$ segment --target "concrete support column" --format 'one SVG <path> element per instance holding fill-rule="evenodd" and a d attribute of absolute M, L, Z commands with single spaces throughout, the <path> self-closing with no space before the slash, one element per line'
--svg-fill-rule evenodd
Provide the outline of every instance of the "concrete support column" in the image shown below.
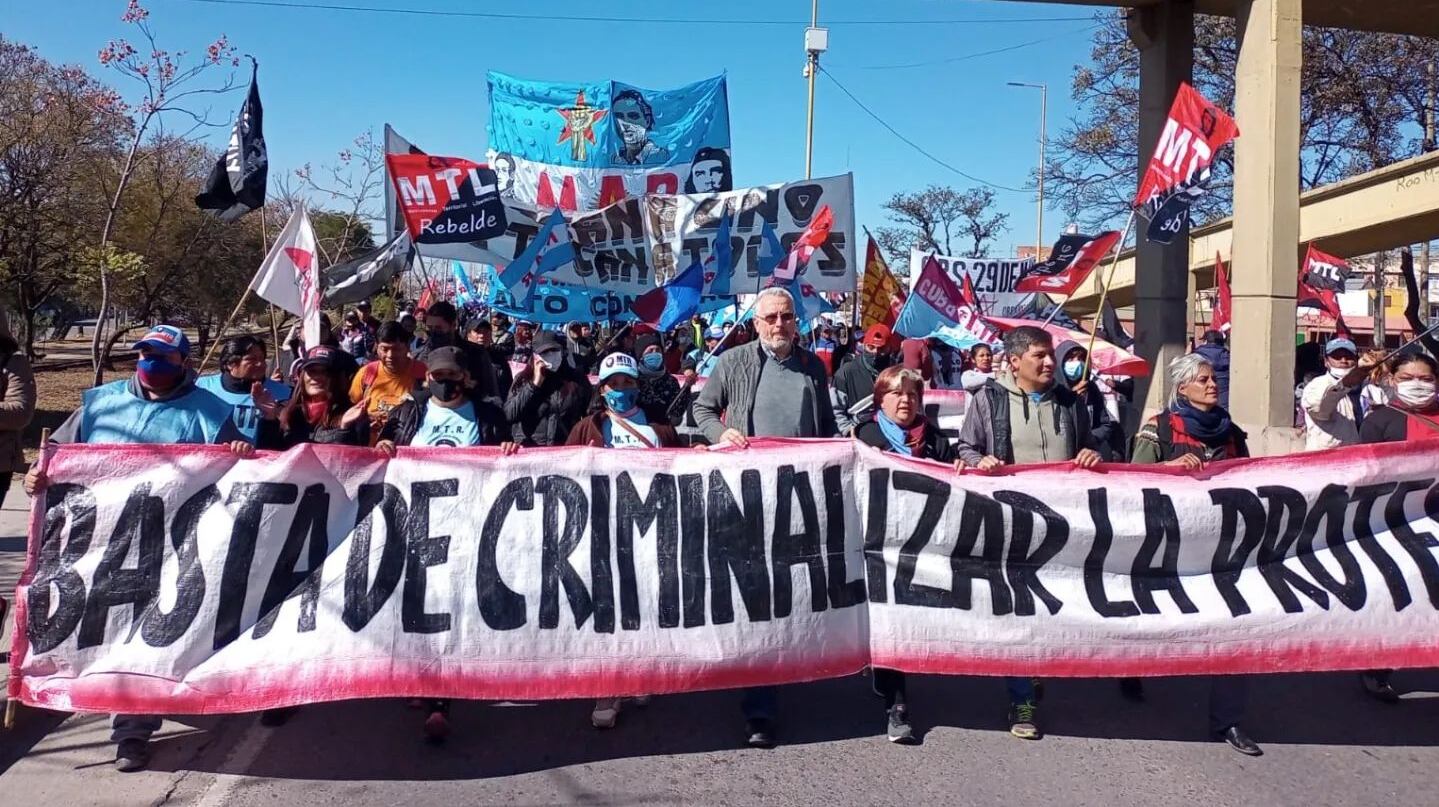
<path fill-rule="evenodd" d="M 1188 225 L 1167 245 L 1148 243 L 1142 236 L 1143 220 L 1136 217 L 1137 242 L 1135 300 L 1135 350 L 1153 366 L 1151 377 L 1136 379 L 1135 402 L 1143 402 L 1144 413 L 1151 413 L 1164 406 L 1169 392 L 1166 371 L 1169 360 L 1188 351 L 1186 324 L 1189 318 Z M 1165 0 L 1158 4 L 1131 10 L 1129 18 L 1129 36 L 1140 50 L 1139 166 L 1137 176 L 1142 176 L 1159 138 L 1180 83 L 1192 80 L 1195 6 L 1191 0 Z M 1133 416 L 1126 426 L 1129 435 L 1136 432 L 1139 418 Z"/>
<path fill-rule="evenodd" d="M 1239 50 L 1236 77 L 1235 117 L 1241 133 L 1235 144 L 1234 217 L 1231 284 L 1233 305 L 1230 408 L 1234 420 L 1249 432 L 1252 453 L 1281 453 L 1293 447 L 1295 327 L 1295 299 L 1299 232 L 1300 84 L 1302 31 L 1301 0 L 1237 0 Z"/>

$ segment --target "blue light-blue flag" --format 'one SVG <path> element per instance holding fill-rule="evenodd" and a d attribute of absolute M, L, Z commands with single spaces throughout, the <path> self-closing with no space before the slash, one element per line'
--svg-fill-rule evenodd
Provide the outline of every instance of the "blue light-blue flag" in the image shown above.
<path fill-rule="evenodd" d="M 574 246 L 569 236 L 568 227 L 561 212 L 557 208 L 549 216 L 523 252 L 501 272 L 500 279 L 506 289 L 512 289 L 524 282 L 530 287 L 531 295 L 537 278 L 573 261 L 575 257 Z"/>
<path fill-rule="evenodd" d="M 711 253 L 714 276 L 710 284 L 710 293 L 717 296 L 728 296 L 732 294 L 731 285 L 733 274 L 733 252 L 731 240 L 731 216 L 727 211 L 722 218 L 715 236 Z"/>

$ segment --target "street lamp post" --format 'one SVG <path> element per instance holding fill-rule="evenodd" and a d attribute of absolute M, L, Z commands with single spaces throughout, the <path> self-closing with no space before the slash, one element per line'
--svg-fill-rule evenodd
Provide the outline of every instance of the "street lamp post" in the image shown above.
<path fill-rule="evenodd" d="M 1006 82 L 1009 86 L 1039 89 L 1041 93 L 1041 104 L 1039 150 L 1039 165 L 1037 177 L 1037 187 L 1038 195 L 1035 258 L 1036 262 L 1042 261 L 1044 194 L 1045 151 L 1047 136 L 1046 120 L 1047 114 L 1047 85 L 1043 83 L 1012 82 Z"/>
<path fill-rule="evenodd" d="M 818 27 L 818 0 L 812 0 L 812 14 L 811 25 L 805 32 L 806 65 L 803 73 L 808 82 L 808 96 L 805 156 L 806 165 L 805 179 L 811 178 L 814 122 L 815 87 L 819 63 L 819 55 L 827 50 L 828 38 L 828 29 Z"/>

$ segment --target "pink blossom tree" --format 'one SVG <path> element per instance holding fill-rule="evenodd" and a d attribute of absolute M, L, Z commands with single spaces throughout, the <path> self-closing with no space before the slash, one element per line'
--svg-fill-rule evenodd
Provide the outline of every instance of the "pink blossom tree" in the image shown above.
<path fill-rule="evenodd" d="M 208 46 L 202 56 L 192 57 L 185 51 L 170 51 L 160 48 L 150 22 L 150 12 L 137 0 L 129 0 L 121 22 L 134 27 L 136 44 L 125 38 L 111 40 L 98 53 L 99 64 L 118 73 L 136 87 L 138 99 L 131 104 L 116 98 L 112 102 L 130 118 L 132 127 L 128 148 L 109 201 L 96 254 L 100 291 L 99 309 L 92 344 L 93 384 L 103 382 L 102 331 L 111 306 L 109 260 L 117 215 L 141 154 L 141 146 L 149 136 L 164 137 L 168 118 L 179 118 L 186 121 L 185 137 L 201 127 L 222 125 L 209 119 L 209 110 L 197 111 L 198 102 L 204 97 L 227 93 L 237 86 L 232 69 L 240 64 L 236 51 L 223 34 Z M 227 72 L 223 80 L 217 83 L 209 80 L 217 69 Z"/>

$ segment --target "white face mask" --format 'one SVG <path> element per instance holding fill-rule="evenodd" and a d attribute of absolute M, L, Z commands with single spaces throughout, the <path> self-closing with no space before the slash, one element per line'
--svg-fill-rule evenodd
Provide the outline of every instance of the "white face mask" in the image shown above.
<path fill-rule="evenodd" d="M 1330 376 L 1336 379 L 1342 379 L 1349 374 L 1350 368 L 1331 367 L 1327 370 Z"/>
<path fill-rule="evenodd" d="M 1398 382 L 1395 386 L 1395 398 L 1401 403 L 1410 408 L 1424 408 L 1432 404 L 1436 398 L 1436 385 L 1431 382 L 1416 379 Z"/>

